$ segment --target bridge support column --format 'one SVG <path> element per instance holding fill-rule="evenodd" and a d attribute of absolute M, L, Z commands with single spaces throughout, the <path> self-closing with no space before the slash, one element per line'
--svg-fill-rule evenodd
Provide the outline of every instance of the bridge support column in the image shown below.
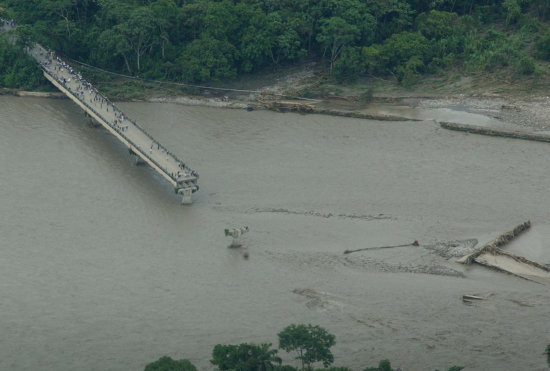
<path fill-rule="evenodd" d="M 135 165 L 138 166 L 147 164 L 139 157 L 140 156 L 135 155 Z"/>
<path fill-rule="evenodd" d="M 146 164 L 144 160 L 141 159 L 133 150 L 129 148 L 128 150 L 130 154 L 134 159 L 135 163 L 136 166 L 143 165 L 145 165 Z"/>
<path fill-rule="evenodd" d="M 182 197 L 181 204 L 191 204 L 192 202 L 192 190 L 191 188 L 188 188 L 184 189 L 179 189 L 178 193 L 182 194 Z"/>
<path fill-rule="evenodd" d="M 89 117 L 89 126 L 94 128 L 98 128 L 102 125 L 99 123 L 94 119 L 90 116 Z"/>

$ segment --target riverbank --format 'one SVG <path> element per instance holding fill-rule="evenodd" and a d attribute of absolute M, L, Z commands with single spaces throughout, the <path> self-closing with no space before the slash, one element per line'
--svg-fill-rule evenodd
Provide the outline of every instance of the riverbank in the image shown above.
<path fill-rule="evenodd" d="M 28 91 L 16 89 L 0 88 L 0 95 L 8 95 L 22 97 L 29 97 L 50 98 L 63 99 L 67 97 L 63 93 L 59 92 L 55 92 L 33 91 Z"/>
<path fill-rule="evenodd" d="M 544 95 L 543 82 L 536 85 L 532 81 L 498 82 L 492 77 L 428 77 L 411 87 L 405 88 L 394 81 L 375 78 L 367 78 L 351 84 L 336 84 L 325 78 L 314 64 L 292 67 L 284 70 L 247 76 L 237 81 L 225 81 L 214 83 L 208 87 L 154 82 L 145 80 L 109 76 L 105 74 L 90 73 L 90 78 L 102 92 L 113 100 L 131 102 L 169 103 L 188 105 L 250 110 L 261 109 L 285 112 L 309 113 L 387 121 L 414 121 L 423 120 L 452 121 L 445 111 L 458 111 L 488 117 L 494 127 L 502 124 L 530 131 L 541 131 L 550 130 L 550 124 L 547 119 L 550 115 L 550 97 Z M 14 89 L 0 89 L 0 95 L 7 95 L 55 98 L 64 98 L 63 94 L 58 92 L 31 92 Z M 476 121 L 470 124 L 480 124 Z"/>

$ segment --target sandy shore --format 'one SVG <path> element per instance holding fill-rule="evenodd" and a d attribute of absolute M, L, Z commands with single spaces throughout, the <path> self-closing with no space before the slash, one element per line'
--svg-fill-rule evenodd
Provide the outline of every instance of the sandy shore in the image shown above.
<path fill-rule="evenodd" d="M 356 100 L 352 97 L 342 98 L 331 98 L 320 100 L 299 100 L 285 99 L 279 95 L 241 94 L 232 94 L 227 96 L 217 97 L 195 96 L 153 96 L 143 99 L 134 99 L 130 101 L 142 101 L 154 103 L 165 103 L 235 109 L 269 109 L 281 112 L 292 112 L 322 114 L 349 117 L 390 121 L 402 121 L 415 120 L 414 110 L 427 110 L 448 109 L 482 115 L 500 121 L 504 124 L 516 126 L 518 130 L 535 131 L 550 131 L 550 96 L 512 97 L 495 95 L 477 96 L 455 95 L 449 96 L 425 95 L 421 96 L 412 94 L 400 97 L 380 95 L 376 95 L 371 103 L 363 103 Z M 39 92 L 0 88 L 0 95 L 11 95 L 23 97 L 66 98 L 61 92 Z M 400 107 L 400 111 L 388 114 L 384 108 Z"/>
<path fill-rule="evenodd" d="M 47 92 L 29 91 L 14 89 L 4 88 L 0 88 L 0 95 L 10 95 L 22 97 L 30 97 L 51 98 L 55 98 L 60 99 L 67 98 L 63 93 L 59 92 Z"/>
<path fill-rule="evenodd" d="M 417 107 L 430 108 L 453 107 L 458 107 L 469 112 L 482 114 L 511 124 L 516 125 L 525 130 L 540 131 L 550 130 L 550 122 L 547 117 L 550 117 L 550 97 L 546 96 L 534 96 L 526 98 L 500 97 L 502 96 L 478 97 L 457 96 L 453 97 L 420 99 L 411 99 L 405 100 L 411 105 Z"/>

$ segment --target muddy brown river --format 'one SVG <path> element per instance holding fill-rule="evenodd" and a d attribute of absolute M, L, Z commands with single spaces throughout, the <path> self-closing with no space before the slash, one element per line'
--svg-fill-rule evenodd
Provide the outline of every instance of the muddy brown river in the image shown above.
<path fill-rule="evenodd" d="M 550 144 L 472 135 L 440 129 L 433 121 L 383 122 L 312 115 L 222 109 L 166 104 L 126 103 L 118 105 L 164 145 L 200 173 L 200 188 L 191 206 L 181 206 L 170 185 L 148 167 L 135 167 L 126 149 L 104 130 L 90 127 L 81 111 L 68 100 L 0 97 L 0 370 L 140 370 L 163 355 L 189 359 L 201 370 L 213 369 L 209 362 L 214 345 L 247 342 L 277 342 L 277 333 L 292 322 L 318 324 L 336 335 L 335 364 L 361 370 L 385 358 L 404 370 L 434 370 L 462 364 L 468 370 L 545 370 L 543 350 L 550 341 L 550 284 L 539 284 L 477 266 L 460 266 L 452 255 L 441 253 L 441 246 L 470 249 L 475 238 L 482 243 L 530 218 L 534 228 L 511 245 L 510 250 L 546 265 L 550 262 Z M 229 249 L 224 227 L 249 225 L 243 249 Z M 365 251 L 344 255 L 344 250 L 406 243 L 419 240 L 420 246 Z M 461 301 L 464 294 L 484 296 L 488 299 L 467 305 Z M 298 365 L 291 355 L 281 352 L 287 364 Z"/>

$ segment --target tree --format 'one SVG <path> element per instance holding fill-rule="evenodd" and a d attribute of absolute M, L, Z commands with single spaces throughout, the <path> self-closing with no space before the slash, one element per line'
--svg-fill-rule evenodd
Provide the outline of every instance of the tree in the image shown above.
<path fill-rule="evenodd" d="M 226 40 L 218 40 L 208 36 L 204 36 L 199 39 L 193 40 L 184 50 L 177 61 L 181 69 L 181 73 L 183 80 L 193 82 L 200 82 L 210 80 L 217 80 L 221 78 L 230 78 L 236 76 L 235 57 L 237 52 L 234 46 Z"/>
<path fill-rule="evenodd" d="M 321 24 L 321 31 L 317 36 L 317 40 L 324 48 L 323 55 L 325 56 L 329 51 L 330 70 L 330 74 L 332 74 L 333 65 L 345 45 L 353 42 L 360 36 L 360 32 L 357 27 L 348 23 L 343 19 L 339 17 L 331 17 L 331 18 L 323 20 Z"/>
<path fill-rule="evenodd" d="M 502 5 L 503 7 L 506 11 L 506 23 L 509 25 L 516 22 L 518 19 L 521 13 L 521 7 L 517 0 L 504 0 L 503 4 Z"/>
<path fill-rule="evenodd" d="M 413 16 L 415 12 L 407 2 L 403 0 L 368 0 L 371 13 L 374 15 L 377 21 L 376 30 L 376 41 L 382 41 L 392 34 L 409 30 L 413 22 Z"/>
<path fill-rule="evenodd" d="M 339 82 L 354 81 L 358 76 L 365 68 L 366 64 L 364 61 L 364 56 L 362 55 L 361 48 L 355 47 L 345 47 L 342 52 L 341 57 L 335 62 L 334 66 L 333 75 L 335 79 Z"/>
<path fill-rule="evenodd" d="M 299 355 L 295 358 L 301 360 L 303 370 L 307 365 L 308 369 L 312 363 L 321 362 L 326 367 L 333 363 L 334 359 L 330 349 L 335 343 L 335 336 L 331 334 L 324 329 L 318 326 L 299 324 L 298 325 L 292 324 L 278 334 L 279 340 L 279 348 L 289 352 L 295 351 Z"/>
<path fill-rule="evenodd" d="M 241 40 L 241 53 L 243 60 L 242 70 L 247 72 L 251 70 L 255 67 L 261 67 L 269 58 L 275 67 L 283 60 L 292 60 L 304 55 L 306 51 L 301 48 L 301 43 L 300 38 L 296 30 L 291 27 L 294 26 L 278 12 L 273 12 L 267 15 L 261 12 L 256 11 L 250 20 L 249 25 L 244 31 Z"/>
<path fill-rule="evenodd" d="M 545 353 L 547 357 L 547 362 L 549 368 L 550 366 L 550 344 L 548 344 L 546 348 Z"/>
<path fill-rule="evenodd" d="M 0 38 L 0 86 L 12 88 L 34 89 L 39 86 L 47 84 L 47 80 L 43 77 L 42 72 L 38 67 L 34 60 L 23 51 L 23 45 L 14 45 L 1 35 Z"/>
<path fill-rule="evenodd" d="M 388 70 L 386 71 L 396 75 L 400 80 L 405 76 L 405 72 L 416 73 L 418 69 L 422 69 L 424 59 L 427 53 L 429 45 L 428 40 L 419 33 L 403 32 L 398 34 L 394 34 L 385 41 L 377 56 L 379 65 L 384 67 Z"/>
<path fill-rule="evenodd" d="M 270 349 L 271 343 L 263 343 L 258 345 L 243 343 L 239 345 L 223 345 L 219 344 L 215 346 L 213 350 L 211 363 L 219 368 L 219 370 L 242 370 L 259 371 L 274 370 L 276 365 L 281 365 L 281 359 L 275 355 L 279 352 L 275 349 Z"/>
<path fill-rule="evenodd" d="M 132 70 L 129 57 L 134 54 L 135 58 L 136 70 L 140 73 L 141 67 L 141 59 L 144 54 L 152 49 L 152 46 L 159 42 L 161 28 L 157 23 L 158 18 L 155 17 L 152 11 L 149 7 L 142 6 L 133 9 L 128 16 L 121 22 L 110 28 L 103 31 L 100 37 L 102 44 L 115 55 L 121 55 L 124 59 L 126 67 L 130 74 Z M 118 12 L 114 13 L 118 18 Z"/>
<path fill-rule="evenodd" d="M 548 61 L 550 61 L 550 34 L 549 36 L 548 34 L 544 36 L 537 42 L 535 47 L 537 51 L 537 56 L 541 59 Z"/>
<path fill-rule="evenodd" d="M 135 55 L 136 59 L 137 71 L 139 72 L 141 68 L 140 60 L 144 53 L 149 50 L 158 40 L 159 29 L 152 11 L 146 7 L 139 7 L 132 11 L 129 17 L 125 22 L 115 26 L 115 31 L 121 34 L 125 39 L 128 45 Z"/>
<path fill-rule="evenodd" d="M 282 365 L 280 366 L 274 366 L 276 367 L 272 370 L 275 371 L 298 371 L 298 369 L 292 366 L 286 365 Z"/>
<path fill-rule="evenodd" d="M 368 367 L 363 370 L 365 371 L 393 371 L 393 369 L 391 366 L 391 362 L 387 359 L 380 361 L 378 367 Z"/>
<path fill-rule="evenodd" d="M 179 360 L 174 360 L 170 357 L 166 356 L 163 356 L 156 361 L 149 364 L 145 367 L 144 371 L 197 371 L 196 367 L 189 361 L 185 359 Z"/>
<path fill-rule="evenodd" d="M 170 42 L 170 38 L 169 31 L 175 29 L 176 20 L 178 9 L 175 3 L 171 0 L 159 0 L 151 5 L 151 9 L 155 18 L 155 23 L 158 28 L 158 32 L 160 41 L 161 49 L 161 55 L 163 59 L 166 57 L 166 47 Z"/>
<path fill-rule="evenodd" d="M 416 19 L 416 25 L 419 32 L 428 39 L 440 39 L 449 36 L 454 32 L 458 17 L 457 13 L 452 13 L 441 11 L 433 10 L 429 12 L 420 14 Z"/>
<path fill-rule="evenodd" d="M 132 74 L 132 69 L 129 62 L 131 48 L 126 39 L 120 34 L 113 29 L 109 29 L 102 32 L 99 38 L 100 44 L 102 45 L 105 52 L 104 54 L 108 56 L 109 51 L 115 56 L 122 56 L 128 73 Z"/>

